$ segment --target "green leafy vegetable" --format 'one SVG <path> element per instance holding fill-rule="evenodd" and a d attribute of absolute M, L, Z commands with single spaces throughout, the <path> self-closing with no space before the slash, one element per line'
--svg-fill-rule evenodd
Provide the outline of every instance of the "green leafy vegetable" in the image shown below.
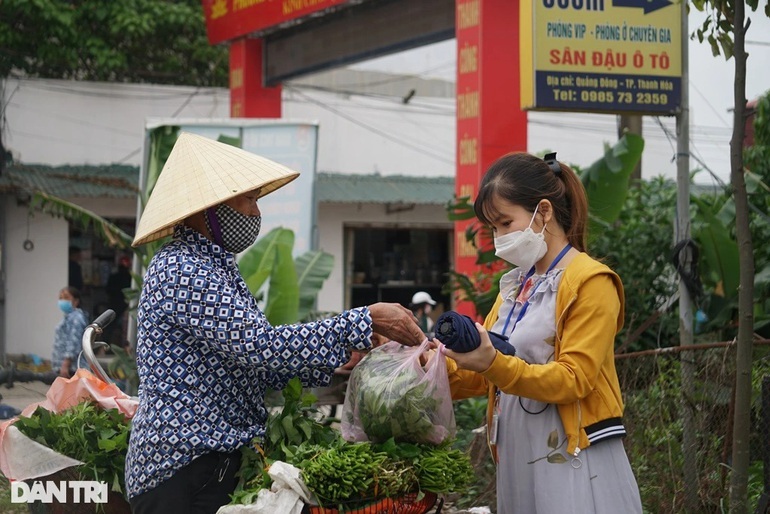
<path fill-rule="evenodd" d="M 130 430 L 130 423 L 118 409 L 103 409 L 93 402 L 84 401 L 60 413 L 54 413 L 39 407 L 28 417 L 20 417 L 14 424 L 22 433 L 31 439 L 50 448 L 59 453 L 84 462 L 77 470 L 83 480 L 94 480 L 108 483 L 112 491 L 123 494 L 125 490 L 124 468 Z"/>
<path fill-rule="evenodd" d="M 440 403 L 436 384 L 426 381 L 421 381 L 422 376 L 418 369 L 403 365 L 403 359 L 394 359 L 392 353 L 376 350 L 371 352 L 356 366 L 349 381 L 343 420 L 356 431 L 359 426 L 371 442 L 382 442 L 392 437 L 397 441 L 438 444 L 445 440 L 450 434 L 439 420 Z"/>
<path fill-rule="evenodd" d="M 255 502 L 260 489 L 272 486 L 266 469 L 278 459 L 300 468 L 303 481 L 324 507 L 343 506 L 348 510 L 372 503 L 382 498 L 398 498 L 414 492 L 428 491 L 438 493 L 462 491 L 472 483 L 474 477 L 470 459 L 466 453 L 451 449 L 452 440 L 447 440 L 439 445 L 397 442 L 392 436 L 379 443 L 345 441 L 337 431 L 314 418 L 319 413 L 312 407 L 316 397 L 303 393 L 300 382 L 294 378 L 283 392 L 284 404 L 282 411 L 270 414 L 264 440 L 255 440 L 253 445 L 244 449 L 239 484 L 230 504 L 249 504 Z"/>

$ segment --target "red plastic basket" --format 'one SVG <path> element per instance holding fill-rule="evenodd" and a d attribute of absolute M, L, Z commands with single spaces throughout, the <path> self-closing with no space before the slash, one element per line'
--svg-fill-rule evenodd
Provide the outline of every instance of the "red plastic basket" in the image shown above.
<path fill-rule="evenodd" d="M 437 498 L 437 494 L 430 492 L 425 492 L 421 499 L 417 500 L 418 493 L 411 493 L 402 497 L 396 498 L 382 498 L 364 506 L 358 506 L 347 509 L 344 504 L 335 507 L 309 506 L 304 510 L 308 514 L 425 514 L 435 505 Z M 356 504 L 360 505 L 360 500 Z"/>

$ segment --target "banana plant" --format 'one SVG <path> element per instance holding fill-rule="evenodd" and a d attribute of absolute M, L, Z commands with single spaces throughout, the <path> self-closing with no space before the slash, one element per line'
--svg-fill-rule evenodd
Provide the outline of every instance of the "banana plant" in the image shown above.
<path fill-rule="evenodd" d="M 634 169 L 641 158 L 644 147 L 644 139 L 638 135 L 627 133 L 612 146 L 606 143 L 603 157 L 594 162 L 591 166 L 578 172 L 587 194 L 589 210 L 589 235 L 599 233 L 608 225 L 617 220 L 623 208 L 628 193 L 629 179 Z"/>
<path fill-rule="evenodd" d="M 694 196 L 693 236 L 698 242 L 701 253 L 701 275 L 707 294 L 703 305 L 708 321 L 704 330 L 717 330 L 738 325 L 735 319 L 738 308 L 739 274 L 739 251 L 734 232 L 735 220 L 735 205 L 731 190 L 726 188 L 722 193 Z M 754 145 L 745 150 L 745 166 L 744 173 L 750 210 L 752 239 L 757 242 L 766 241 L 770 232 L 770 184 L 770 92 L 758 99 L 754 124 Z M 770 336 L 770 254 L 766 245 L 756 244 L 754 250 L 755 275 L 754 280 L 754 331 L 764 337 Z M 726 334 L 729 338 L 734 334 Z"/>
<path fill-rule="evenodd" d="M 294 259 L 292 253 L 294 242 L 294 233 L 289 229 L 277 227 L 258 240 L 256 244 L 241 255 L 238 265 L 249 289 L 259 300 L 264 299 L 264 312 L 269 322 L 274 325 L 289 324 L 306 319 L 314 306 L 318 293 L 331 272 L 334 259 L 332 255 L 322 251 L 308 251 Z M 266 295 L 262 293 L 266 286 Z"/>
<path fill-rule="evenodd" d="M 97 236 L 105 242 L 108 246 L 124 250 L 130 249 L 133 238 L 116 225 L 101 217 L 94 212 L 39 190 L 33 193 L 29 207 L 30 211 L 39 210 L 54 217 L 64 218 L 86 228 L 92 226 Z"/>

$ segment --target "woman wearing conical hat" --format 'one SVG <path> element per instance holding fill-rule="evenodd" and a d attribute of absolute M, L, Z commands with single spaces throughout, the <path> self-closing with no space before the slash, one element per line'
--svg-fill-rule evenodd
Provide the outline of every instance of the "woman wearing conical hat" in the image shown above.
<path fill-rule="evenodd" d="M 397 304 L 379 303 L 342 312 L 333 318 L 305 324 L 270 326 L 239 272 L 234 256 L 255 242 L 262 220 L 256 200 L 295 179 L 299 174 L 281 165 L 231 146 L 189 133 L 182 133 L 174 146 L 141 217 L 134 242 L 135 247 L 173 233 L 173 239 L 155 254 L 146 272 L 138 308 L 138 338 L 136 352 L 139 376 L 139 407 L 133 421 L 126 467 L 127 494 L 134 513 L 212 513 L 228 502 L 235 485 L 241 447 L 264 433 L 267 414 L 264 403 L 265 389 L 281 389 L 293 376 L 299 376 L 305 386 L 326 385 L 334 369 L 345 363 L 351 350 L 369 350 L 373 331 L 408 345 L 417 345 L 425 338 L 409 310 Z"/>

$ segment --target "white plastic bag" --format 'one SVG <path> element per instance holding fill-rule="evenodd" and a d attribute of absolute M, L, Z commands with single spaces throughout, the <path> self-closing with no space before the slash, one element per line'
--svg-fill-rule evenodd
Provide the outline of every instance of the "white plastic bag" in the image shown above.
<path fill-rule="evenodd" d="M 429 348 L 427 339 L 418 347 L 408 347 L 396 342 L 390 342 L 374 349 L 356 365 L 349 380 L 342 412 L 341 432 L 344 439 L 356 442 L 362 441 L 383 442 L 392 437 L 399 442 L 439 444 L 455 435 L 455 421 L 443 346 L 433 353 L 424 370 L 420 363 L 420 357 Z"/>
<path fill-rule="evenodd" d="M 299 469 L 285 462 L 277 461 L 270 466 L 268 473 L 273 480 L 271 489 L 263 489 L 259 491 L 256 502 L 249 505 L 227 505 L 219 508 L 216 514 L 300 514 L 306 502 L 311 503 L 312 494 L 301 479 Z"/>

